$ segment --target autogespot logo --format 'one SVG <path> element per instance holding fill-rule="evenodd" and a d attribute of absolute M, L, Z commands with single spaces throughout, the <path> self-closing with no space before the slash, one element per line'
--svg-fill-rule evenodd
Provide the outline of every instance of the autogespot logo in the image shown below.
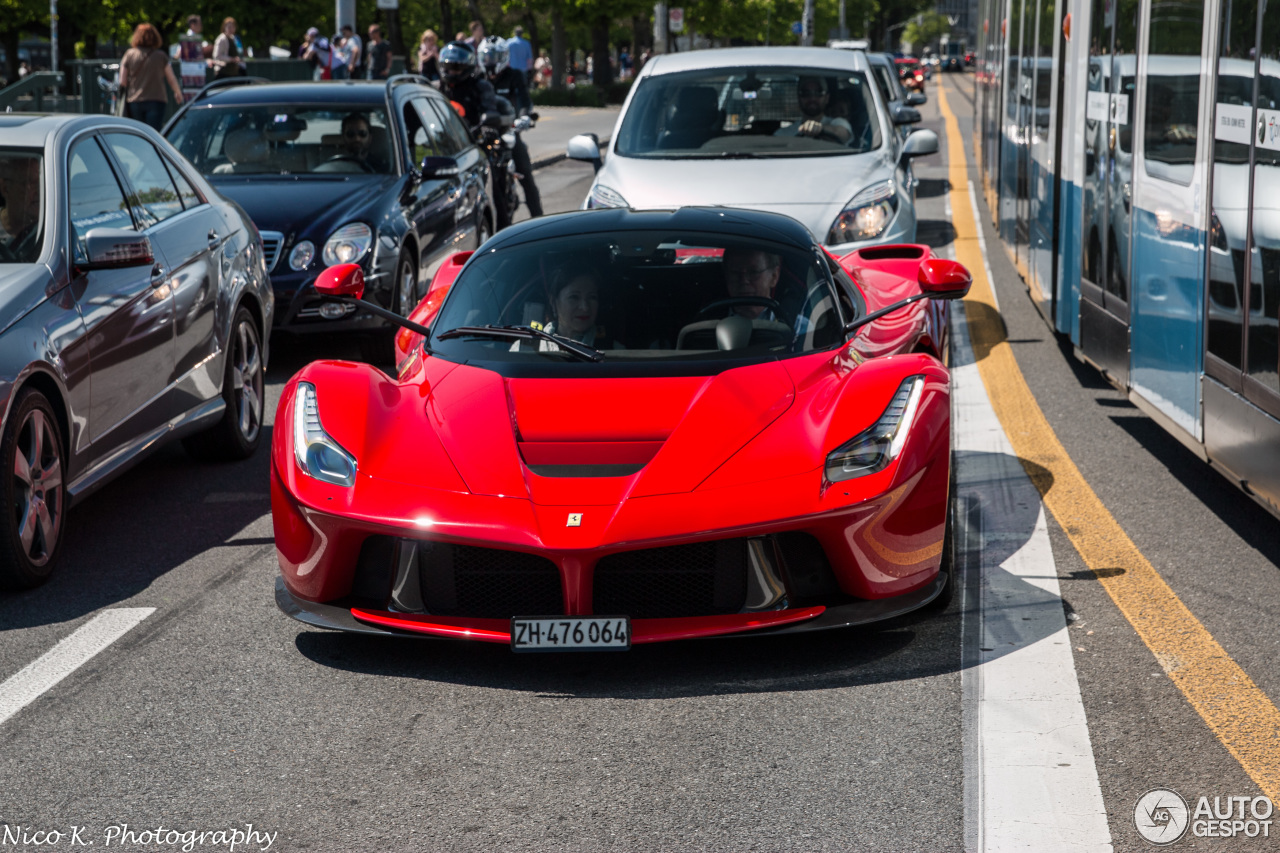
<path fill-rule="evenodd" d="M 1176 792 L 1166 789 L 1153 789 L 1142 796 L 1135 805 L 1134 814 L 1135 826 L 1144 839 L 1156 845 L 1164 845 L 1174 843 L 1183 837 L 1188 827 L 1188 808 L 1184 799 Z"/>

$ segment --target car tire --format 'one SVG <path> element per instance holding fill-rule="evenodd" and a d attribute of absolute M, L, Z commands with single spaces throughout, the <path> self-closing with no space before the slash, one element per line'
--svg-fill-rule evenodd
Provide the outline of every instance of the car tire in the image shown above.
<path fill-rule="evenodd" d="M 66 505 L 64 452 L 59 421 L 48 399 L 36 389 L 28 388 L 20 392 L 14 403 L 0 443 L 0 463 L 8 473 L 0 492 L 0 588 L 11 590 L 31 589 L 42 584 L 53 574 L 65 533 Z"/>
<path fill-rule="evenodd" d="M 227 345 L 222 393 L 226 406 L 222 417 L 214 427 L 183 439 L 184 448 L 195 458 L 207 461 L 236 461 L 252 456 L 261 440 L 264 408 L 264 367 L 262 357 L 261 333 L 251 312 L 242 305 L 236 310 Z"/>
<path fill-rule="evenodd" d="M 476 236 L 476 251 L 493 235 L 486 216 L 481 212 L 478 217 Z"/>

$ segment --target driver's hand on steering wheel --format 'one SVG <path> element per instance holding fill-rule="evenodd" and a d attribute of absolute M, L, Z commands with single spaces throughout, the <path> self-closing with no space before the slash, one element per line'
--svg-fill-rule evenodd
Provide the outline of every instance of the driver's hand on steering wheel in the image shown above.
<path fill-rule="evenodd" d="M 798 131 L 798 135 L 816 137 L 823 132 L 823 125 L 821 121 L 809 119 L 803 122 Z"/>

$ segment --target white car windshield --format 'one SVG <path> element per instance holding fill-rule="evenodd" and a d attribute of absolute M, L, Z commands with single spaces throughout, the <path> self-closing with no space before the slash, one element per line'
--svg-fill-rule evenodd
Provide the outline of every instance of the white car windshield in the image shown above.
<path fill-rule="evenodd" d="M 552 363 L 583 360 L 584 353 L 593 361 L 769 359 L 831 347 L 844 341 L 843 324 L 856 310 L 844 288 L 833 286 L 829 269 L 818 253 L 778 244 L 712 234 L 634 231 L 559 237 L 490 251 L 470 261 L 454 284 L 434 325 L 430 347 L 439 354 L 464 359 Z"/>
<path fill-rule="evenodd" d="M 671 159 L 784 157 L 856 154 L 881 147 L 881 127 L 869 81 L 863 73 L 810 68 L 762 67 L 754 68 L 717 69 L 652 76 L 641 81 L 624 116 L 615 153 L 625 157 Z"/>

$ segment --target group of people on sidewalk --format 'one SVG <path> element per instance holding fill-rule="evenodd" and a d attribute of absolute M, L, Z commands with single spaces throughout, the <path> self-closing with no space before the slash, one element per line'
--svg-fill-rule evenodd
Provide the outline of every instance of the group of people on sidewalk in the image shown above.
<path fill-rule="evenodd" d="M 339 34 L 330 39 L 321 36 L 319 29 L 313 26 L 307 30 L 298 52 L 299 58 L 309 61 L 313 67 L 313 79 L 320 80 L 368 79 L 373 80 L 387 79 L 390 75 L 392 60 L 391 47 L 384 37 L 380 25 L 374 24 L 369 26 L 367 48 L 351 24 L 344 24 Z"/>

